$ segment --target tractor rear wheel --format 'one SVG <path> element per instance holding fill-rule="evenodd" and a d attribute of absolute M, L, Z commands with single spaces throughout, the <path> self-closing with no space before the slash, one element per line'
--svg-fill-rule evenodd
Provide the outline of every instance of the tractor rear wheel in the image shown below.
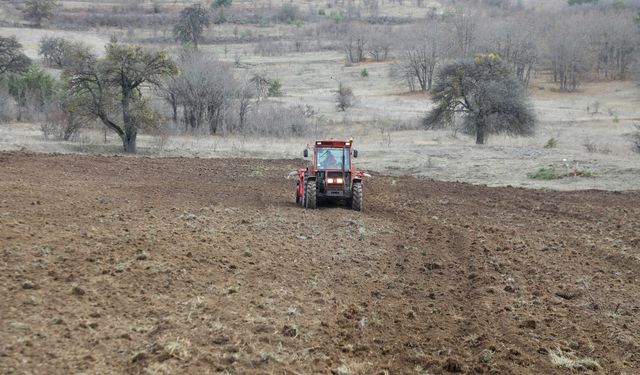
<path fill-rule="evenodd" d="M 353 210 L 358 211 L 362 211 L 363 205 L 363 190 L 362 183 L 360 182 L 354 182 L 352 190 L 352 194 L 351 205 Z"/>
<path fill-rule="evenodd" d="M 315 209 L 316 207 L 316 182 L 312 180 L 306 183 L 305 200 L 305 207 L 311 209 Z"/>

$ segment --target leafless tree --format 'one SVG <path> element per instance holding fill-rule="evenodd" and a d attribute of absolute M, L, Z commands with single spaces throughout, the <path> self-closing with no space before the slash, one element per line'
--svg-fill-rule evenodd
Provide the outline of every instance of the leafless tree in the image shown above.
<path fill-rule="evenodd" d="M 251 107 L 254 102 L 254 91 L 251 85 L 251 81 L 242 81 L 239 85 L 236 91 L 236 96 L 238 111 L 238 123 L 239 131 L 244 131 L 246 124 L 247 116 L 249 111 Z"/>
<path fill-rule="evenodd" d="M 512 71 L 521 82 L 526 86 L 528 86 L 532 73 L 536 66 L 539 56 L 539 52 L 536 43 L 536 35 L 538 31 L 534 24 L 534 20 L 520 16 L 516 17 L 504 18 L 487 22 L 486 26 L 482 28 L 482 40 L 480 49 L 485 53 L 495 53 L 499 54 L 505 63 L 510 66 Z"/>
<path fill-rule="evenodd" d="M 368 41 L 368 30 L 358 25 L 351 24 L 343 41 L 343 48 L 346 54 L 347 64 L 363 62 L 366 58 L 365 55 L 367 51 Z"/>
<path fill-rule="evenodd" d="M 399 80 L 406 82 L 409 87 L 410 91 L 424 91 L 431 90 L 437 65 L 450 54 L 449 40 L 449 35 L 444 25 L 437 21 L 428 21 L 427 23 L 409 28 L 405 33 L 409 36 L 400 45 L 400 50 L 397 63 L 393 66 L 392 75 Z"/>
<path fill-rule="evenodd" d="M 267 96 L 270 84 L 271 81 L 265 75 L 261 74 L 256 74 L 250 79 L 250 83 L 254 85 L 256 93 L 258 100 L 259 100 Z"/>
<path fill-rule="evenodd" d="M 174 110 L 173 115 L 176 120 L 178 116 L 178 108 L 182 108 L 182 120 L 186 131 L 197 132 L 204 130 L 212 134 L 217 133 L 222 127 L 226 109 L 233 100 L 237 89 L 237 83 L 232 73 L 232 66 L 196 51 L 184 51 L 179 60 L 180 75 L 165 82 L 162 88 L 163 97 L 167 100 Z"/>
<path fill-rule="evenodd" d="M 392 44 L 394 43 L 394 35 L 392 27 L 387 25 L 388 26 L 373 26 L 370 31 L 370 41 L 368 45 L 367 51 L 375 61 L 384 61 L 388 59 L 390 54 Z"/>
<path fill-rule="evenodd" d="M 629 78 L 631 66 L 636 56 L 640 43 L 640 34 L 632 16 L 627 10 L 623 11 L 606 11 L 591 15 L 589 24 L 592 29 L 590 43 L 597 47 L 597 62 L 596 71 L 606 79 L 611 79 L 624 80 Z"/>
<path fill-rule="evenodd" d="M 546 38 L 547 55 L 551 65 L 554 80 L 562 91 L 575 91 L 582 80 L 587 77 L 591 66 L 592 66 L 588 33 L 584 19 L 575 17 L 568 22 L 564 20 L 559 20 L 550 29 Z"/>
<path fill-rule="evenodd" d="M 477 36 L 478 22 L 475 16 L 460 10 L 453 14 L 450 24 L 452 28 L 456 57 L 461 58 L 467 58 L 472 56 L 475 51 Z"/>

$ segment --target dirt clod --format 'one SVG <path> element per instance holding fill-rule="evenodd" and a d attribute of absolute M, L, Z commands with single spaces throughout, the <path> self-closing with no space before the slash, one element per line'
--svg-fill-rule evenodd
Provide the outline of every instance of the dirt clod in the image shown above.
<path fill-rule="evenodd" d="M 443 366 L 443 369 L 448 372 L 455 373 L 459 373 L 463 371 L 463 367 L 461 363 L 457 360 L 456 359 L 448 358 L 445 362 Z"/>
<path fill-rule="evenodd" d="M 86 294 L 86 291 L 81 287 L 77 285 L 76 285 L 74 286 L 73 286 L 71 291 L 72 293 L 73 294 L 77 296 L 81 296 Z"/>
<path fill-rule="evenodd" d="M 282 334 L 285 336 L 291 337 L 295 337 L 298 336 L 298 328 L 294 325 L 285 324 L 282 329 Z"/>

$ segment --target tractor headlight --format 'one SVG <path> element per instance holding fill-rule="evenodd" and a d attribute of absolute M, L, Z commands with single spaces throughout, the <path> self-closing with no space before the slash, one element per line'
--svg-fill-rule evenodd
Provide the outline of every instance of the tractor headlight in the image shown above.
<path fill-rule="evenodd" d="M 336 181 L 337 184 L 342 184 L 344 182 L 342 178 L 337 178 Z"/>
<path fill-rule="evenodd" d="M 334 183 L 334 179 L 332 178 L 328 178 L 327 181 L 328 184 L 332 184 Z"/>

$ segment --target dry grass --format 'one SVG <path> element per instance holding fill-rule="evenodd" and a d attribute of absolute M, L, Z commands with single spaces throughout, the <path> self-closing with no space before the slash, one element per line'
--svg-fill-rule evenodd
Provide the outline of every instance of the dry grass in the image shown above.
<path fill-rule="evenodd" d="M 555 365 L 559 367 L 564 367 L 569 369 L 582 370 L 590 370 L 595 371 L 601 369 L 601 367 L 599 363 L 596 359 L 588 357 L 578 357 L 573 353 L 567 353 L 562 351 L 562 350 L 558 348 L 555 350 L 550 352 L 549 355 L 551 362 Z"/>

